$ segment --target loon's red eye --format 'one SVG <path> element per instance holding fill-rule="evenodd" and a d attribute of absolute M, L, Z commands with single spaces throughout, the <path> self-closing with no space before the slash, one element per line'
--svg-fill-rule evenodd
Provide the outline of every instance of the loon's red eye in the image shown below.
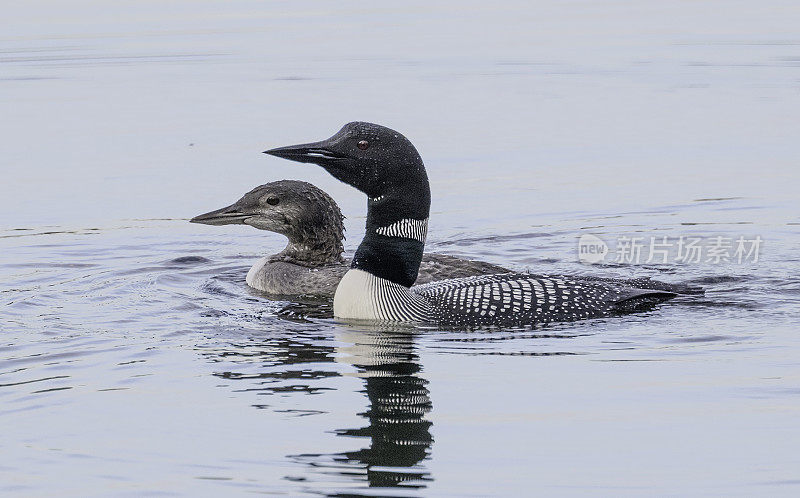
<path fill-rule="evenodd" d="M 362 140 L 357 143 L 357 147 L 362 150 L 366 150 L 369 146 L 369 142 L 366 140 Z"/>

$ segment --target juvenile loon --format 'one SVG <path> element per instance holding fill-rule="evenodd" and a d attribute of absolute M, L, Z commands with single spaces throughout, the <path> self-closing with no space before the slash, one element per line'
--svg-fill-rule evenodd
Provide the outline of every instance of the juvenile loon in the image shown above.
<path fill-rule="evenodd" d="M 309 295 L 332 297 L 338 284 L 351 264 L 342 257 L 344 233 L 343 217 L 338 206 L 330 196 L 312 184 L 294 180 L 283 180 L 262 185 L 245 194 L 241 199 L 229 206 L 197 216 L 191 222 L 213 225 L 246 224 L 259 229 L 280 233 L 288 238 L 288 245 L 279 253 L 261 258 L 248 272 L 245 282 L 253 288 L 275 295 Z M 487 263 L 462 259 L 446 255 L 424 254 L 417 282 L 424 283 L 437 280 L 509 271 L 505 268 Z"/>
<path fill-rule="evenodd" d="M 523 325 L 584 319 L 641 310 L 672 298 L 684 288 L 642 279 L 629 281 L 591 277 L 555 276 L 512 273 L 468 277 L 439 281 L 413 287 L 422 258 L 427 232 L 430 202 L 429 182 L 422 159 L 410 141 L 400 133 L 379 125 L 353 121 L 327 140 L 272 149 L 264 153 L 292 160 L 318 164 L 336 178 L 366 194 L 368 198 L 366 233 L 353 258 L 351 266 L 336 289 L 334 300 L 334 315 L 339 318 L 396 322 L 431 323 L 448 326 Z M 643 280 L 654 284 L 655 289 L 637 287 Z"/>

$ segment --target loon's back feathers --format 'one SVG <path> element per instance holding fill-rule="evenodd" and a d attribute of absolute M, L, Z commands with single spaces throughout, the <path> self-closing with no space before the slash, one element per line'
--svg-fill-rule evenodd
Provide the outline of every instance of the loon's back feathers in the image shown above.
<path fill-rule="evenodd" d="M 470 277 L 433 283 L 414 287 L 412 291 L 428 299 L 432 306 L 437 322 L 444 325 L 517 325 L 569 321 L 607 316 L 615 313 L 636 311 L 673 298 L 676 294 L 671 292 L 631 288 L 624 285 L 589 279 L 573 279 L 561 276 L 515 274 Z"/>
<path fill-rule="evenodd" d="M 430 253 L 424 253 L 418 275 L 415 283 L 417 285 L 444 280 L 458 278 L 480 275 L 485 275 L 501 273 L 507 273 L 512 271 L 504 267 L 485 262 L 459 258 L 449 255 Z"/>

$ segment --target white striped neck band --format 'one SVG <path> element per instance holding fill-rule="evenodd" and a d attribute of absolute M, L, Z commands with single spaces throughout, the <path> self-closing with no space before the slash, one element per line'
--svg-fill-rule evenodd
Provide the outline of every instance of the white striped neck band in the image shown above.
<path fill-rule="evenodd" d="M 386 236 L 395 237 L 408 238 L 416 240 L 424 244 L 426 240 L 428 224 L 428 219 L 420 220 L 406 218 L 393 223 L 385 227 L 380 227 L 376 229 L 376 233 Z"/>

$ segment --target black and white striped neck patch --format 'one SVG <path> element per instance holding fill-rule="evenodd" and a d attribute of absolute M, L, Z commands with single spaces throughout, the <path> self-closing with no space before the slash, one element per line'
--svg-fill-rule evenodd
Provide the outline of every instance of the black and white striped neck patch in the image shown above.
<path fill-rule="evenodd" d="M 334 298 L 334 313 L 338 318 L 385 321 L 407 323 L 417 322 L 422 323 L 430 322 L 435 319 L 427 299 L 412 292 L 406 287 L 359 269 L 352 269 L 347 272 L 338 285 Z"/>
<path fill-rule="evenodd" d="M 424 243 L 427 235 L 428 219 L 421 220 L 405 218 L 385 227 L 380 227 L 376 229 L 376 233 L 387 236 L 396 237 L 409 238 Z"/>

